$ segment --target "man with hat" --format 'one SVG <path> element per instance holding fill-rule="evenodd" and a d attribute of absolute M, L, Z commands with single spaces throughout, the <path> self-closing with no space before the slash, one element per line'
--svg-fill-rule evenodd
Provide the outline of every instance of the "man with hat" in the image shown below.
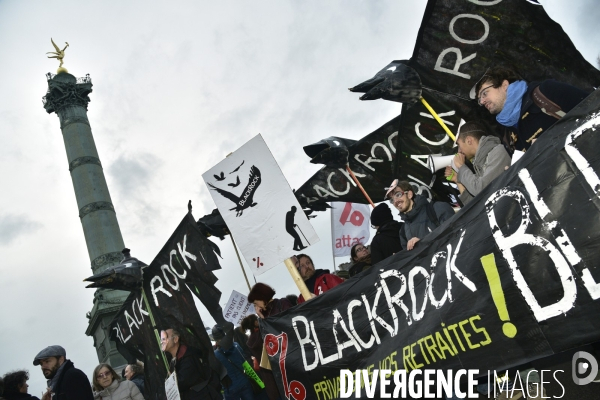
<path fill-rule="evenodd" d="M 394 220 L 390 209 L 386 203 L 379 203 L 373 210 L 370 217 L 372 227 L 377 230 L 375 235 L 372 240 L 370 249 L 371 255 L 371 261 L 373 265 L 402 250 L 399 233 L 403 224 Z"/>
<path fill-rule="evenodd" d="M 34 366 L 40 365 L 44 376 L 48 379 L 47 383 L 48 387 L 47 391 L 43 395 L 42 400 L 93 400 L 93 396 L 91 387 L 88 377 L 80 370 L 75 368 L 73 362 L 66 358 L 66 352 L 64 348 L 58 345 L 53 345 L 45 348 L 36 355 L 33 362 Z"/>

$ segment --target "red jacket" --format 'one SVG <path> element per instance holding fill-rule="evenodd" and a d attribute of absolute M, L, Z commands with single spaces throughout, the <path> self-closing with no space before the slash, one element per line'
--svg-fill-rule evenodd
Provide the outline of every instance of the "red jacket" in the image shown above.
<path fill-rule="evenodd" d="M 345 281 L 336 275 L 330 274 L 328 270 L 317 270 L 314 275 L 305 282 L 309 290 L 314 294 L 318 296 L 338 285 Z M 305 300 L 301 294 L 298 299 L 298 304 L 303 303 Z"/>

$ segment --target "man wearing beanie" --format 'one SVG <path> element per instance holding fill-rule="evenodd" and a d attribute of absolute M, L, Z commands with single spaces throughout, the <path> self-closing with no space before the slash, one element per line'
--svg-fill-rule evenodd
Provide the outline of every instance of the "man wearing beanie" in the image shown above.
<path fill-rule="evenodd" d="M 373 265 L 402 250 L 399 232 L 402 227 L 402 223 L 394 220 L 390 209 L 386 203 L 381 203 L 373 209 L 371 216 L 371 225 L 378 231 L 372 240 L 370 249 L 371 253 L 371 260 Z"/>

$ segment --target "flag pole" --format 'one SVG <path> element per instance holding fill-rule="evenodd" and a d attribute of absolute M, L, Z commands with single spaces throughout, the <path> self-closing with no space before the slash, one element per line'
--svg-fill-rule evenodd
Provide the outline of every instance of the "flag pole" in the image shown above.
<path fill-rule="evenodd" d="M 330 207 L 331 205 L 330 212 L 330 227 L 332 242 L 334 239 L 334 230 L 333 211 L 333 202 L 330 202 Z M 334 250 L 333 249 L 335 245 L 333 242 L 332 251 L 332 256 L 334 272 L 337 272 Z"/>
<path fill-rule="evenodd" d="M 142 294 L 144 302 L 146 306 L 155 335 L 160 351 L 163 360 L 166 368 L 167 374 L 168 376 L 169 372 L 169 367 L 164 352 L 162 351 L 160 337 L 158 333 L 157 329 L 151 308 L 150 307 L 143 286 L 142 287 Z"/>
<path fill-rule="evenodd" d="M 289 258 L 284 260 L 284 264 L 285 264 L 296 285 L 300 291 L 305 301 L 313 297 L 313 296 L 308 289 L 304 281 L 300 275 L 294 263 L 291 258 Z"/>
<path fill-rule="evenodd" d="M 234 240 L 233 239 L 232 235 L 230 232 L 230 237 L 235 251 L 241 268 L 248 287 L 249 291 L 251 290 L 251 286 L 247 277 L 247 275 L 243 266 L 238 250 Z"/>
<path fill-rule="evenodd" d="M 346 170 L 348 171 L 352 178 L 359 188 L 372 207 L 375 208 L 374 204 L 355 175 L 351 169 L 350 168 L 348 163 L 346 166 Z"/>
<path fill-rule="evenodd" d="M 443 121 L 428 103 L 422 96 L 420 100 L 422 103 L 432 115 L 435 119 L 442 127 L 451 139 L 452 139 L 455 143 L 456 139 L 454 135 Z"/>

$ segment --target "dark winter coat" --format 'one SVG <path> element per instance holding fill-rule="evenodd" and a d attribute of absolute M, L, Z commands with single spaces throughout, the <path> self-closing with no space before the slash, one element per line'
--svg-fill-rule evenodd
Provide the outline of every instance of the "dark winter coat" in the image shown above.
<path fill-rule="evenodd" d="M 0 395 L 0 400 L 39 400 L 39 398 L 35 396 L 33 396 L 27 393 L 14 393 L 16 394 L 9 395 L 5 394 L 3 398 Z"/>
<path fill-rule="evenodd" d="M 419 195 L 415 195 L 413 200 L 414 202 L 412 209 L 407 213 L 400 215 L 404 221 L 403 229 L 400 232 L 400 240 L 403 248 L 406 249 L 408 240 L 415 237 L 422 239 L 428 234 L 437 228 L 441 224 L 448 219 L 455 215 L 453 208 L 448 203 L 442 202 L 433 202 L 433 209 L 438 220 L 438 224 L 431 220 L 427 211 L 428 199 Z"/>
<path fill-rule="evenodd" d="M 230 386 L 224 389 L 225 394 L 238 392 L 245 388 L 249 388 L 252 389 L 249 379 L 250 379 L 243 371 L 243 363 L 246 361 L 242 353 L 241 346 L 237 343 L 234 342 L 233 347 L 226 351 L 221 348 L 217 348 L 215 351 L 215 356 L 227 370 L 227 373 L 232 382 Z"/>
<path fill-rule="evenodd" d="M 318 296 L 338 285 L 344 282 L 343 279 L 335 275 L 329 273 L 329 270 L 324 270 L 320 269 L 316 270 L 312 277 L 306 280 L 305 283 L 308 289 L 314 294 Z M 301 294 L 298 298 L 298 304 L 303 303 L 305 300 Z"/>
<path fill-rule="evenodd" d="M 470 201 L 486 187 L 491 182 L 505 171 L 505 167 L 511 165 L 511 159 L 507 151 L 498 138 L 493 136 L 483 136 L 479 141 L 479 145 L 472 163 L 475 171 L 474 174 L 467 165 L 463 165 L 459 168 L 457 179 L 466 189 L 459 197 L 464 205 Z"/>
<path fill-rule="evenodd" d="M 543 95 L 556 104 L 566 113 L 568 112 L 588 96 L 589 93 L 568 84 L 552 80 L 548 80 L 541 82 L 529 82 L 527 91 L 524 95 L 522 101 L 519 121 L 516 130 L 512 127 L 508 127 L 508 135 L 513 139 L 511 142 L 517 150 L 528 149 L 532 143 L 532 139 L 538 138 L 558 120 L 554 117 L 546 114 L 533 102 L 532 97 L 533 90 L 539 86 Z"/>
<path fill-rule="evenodd" d="M 367 255 L 369 256 L 364 257 L 359 261 L 354 262 L 354 263 L 349 270 L 349 277 L 351 277 L 359 273 L 368 269 L 372 266 L 372 263 L 371 254 Z"/>
<path fill-rule="evenodd" d="M 203 357 L 202 353 L 199 349 L 181 344 L 177 352 L 176 358 L 171 361 L 170 370 L 173 371 L 173 364 L 177 375 L 177 381 L 180 394 L 182 400 L 190 400 L 223 399 L 220 394 L 221 386 L 219 379 L 212 371 L 209 364 L 208 357 Z"/>
<path fill-rule="evenodd" d="M 403 249 L 399 236 L 399 232 L 403 225 L 403 223 L 394 220 L 390 220 L 379 227 L 370 245 L 371 257 L 371 261 L 373 265 L 387 258 Z"/>
<path fill-rule="evenodd" d="M 129 380 L 134 383 L 142 395 L 145 397 L 144 391 L 145 389 L 145 382 L 144 375 L 140 374 L 136 374 Z"/>
<path fill-rule="evenodd" d="M 53 400 L 93 400 L 93 394 L 91 385 L 85 373 L 80 370 L 75 368 L 73 363 L 69 360 L 66 360 L 62 372 L 52 390 L 54 394 Z"/>

